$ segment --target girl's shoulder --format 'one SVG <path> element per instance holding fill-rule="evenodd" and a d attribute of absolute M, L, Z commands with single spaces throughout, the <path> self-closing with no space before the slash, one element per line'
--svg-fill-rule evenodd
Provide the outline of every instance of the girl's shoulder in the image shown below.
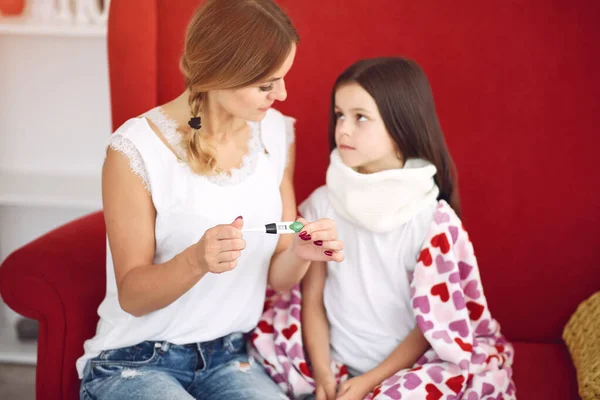
<path fill-rule="evenodd" d="M 323 218 L 331 218 L 331 205 L 328 194 L 328 189 L 326 185 L 324 185 L 314 190 L 300 205 L 299 210 L 301 215 L 308 220 L 315 220 Z"/>
<path fill-rule="evenodd" d="M 422 250 L 428 249 L 434 252 L 440 250 L 442 255 L 446 255 L 450 253 L 454 253 L 453 257 L 460 258 L 464 256 L 466 250 L 473 251 L 471 241 L 469 235 L 464 226 L 462 221 L 451 206 L 445 200 L 439 200 L 436 207 L 428 230 L 423 245 Z"/>
<path fill-rule="evenodd" d="M 445 200 L 439 200 L 433 217 L 433 225 L 440 227 L 439 229 L 447 230 L 451 228 L 458 228 L 464 231 L 464 227 L 462 221 L 455 211 Z"/>

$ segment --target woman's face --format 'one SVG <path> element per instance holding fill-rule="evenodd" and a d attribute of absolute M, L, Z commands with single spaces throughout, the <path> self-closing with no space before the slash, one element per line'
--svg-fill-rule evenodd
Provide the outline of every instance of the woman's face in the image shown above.
<path fill-rule="evenodd" d="M 217 103 L 224 109 L 232 115 L 243 120 L 254 121 L 260 121 L 265 117 L 266 113 L 275 101 L 284 101 L 287 97 L 287 95 L 284 78 L 292 67 L 296 53 L 296 44 L 294 43 L 286 59 L 279 69 L 275 71 L 272 75 L 263 81 L 251 86 L 238 89 L 224 90 L 216 90 L 212 93 Z"/>

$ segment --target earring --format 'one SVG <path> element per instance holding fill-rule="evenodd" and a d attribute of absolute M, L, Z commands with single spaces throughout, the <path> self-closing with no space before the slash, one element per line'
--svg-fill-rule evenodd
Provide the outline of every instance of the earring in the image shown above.
<path fill-rule="evenodd" d="M 193 117 L 188 121 L 188 125 L 193 129 L 198 130 L 201 128 L 201 117 Z"/>

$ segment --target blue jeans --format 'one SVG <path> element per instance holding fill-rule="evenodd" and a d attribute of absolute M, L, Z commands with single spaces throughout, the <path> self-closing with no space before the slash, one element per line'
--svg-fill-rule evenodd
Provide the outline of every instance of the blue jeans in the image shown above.
<path fill-rule="evenodd" d="M 249 359 L 246 347 L 246 339 L 242 333 L 236 333 L 208 342 L 185 345 L 175 345 L 168 342 L 154 342 L 148 341 L 129 347 L 104 351 L 87 363 L 81 385 L 79 397 L 83 400 L 125 399 L 138 400 L 146 399 L 175 400 L 219 400 L 223 399 L 276 400 L 288 399 L 286 395 L 269 377 L 261 366 Z"/>

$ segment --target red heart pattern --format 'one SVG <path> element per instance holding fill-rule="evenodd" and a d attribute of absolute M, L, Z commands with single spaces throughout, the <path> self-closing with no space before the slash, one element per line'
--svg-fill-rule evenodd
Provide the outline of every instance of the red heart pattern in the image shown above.
<path fill-rule="evenodd" d="M 469 353 L 473 351 L 473 348 L 472 344 L 464 342 L 463 341 L 461 338 L 455 338 L 454 340 L 459 346 L 462 350 Z"/>
<path fill-rule="evenodd" d="M 298 330 L 298 326 L 296 324 L 292 324 L 291 326 L 282 330 L 282 334 L 286 337 L 285 338 L 289 340 Z"/>
<path fill-rule="evenodd" d="M 270 334 L 274 333 L 274 329 L 273 325 L 272 325 L 267 322 L 263 320 L 261 320 L 258 325 L 258 329 L 264 333 L 266 333 Z"/>
<path fill-rule="evenodd" d="M 495 399 L 515 400 L 514 384 L 511 380 L 511 369 L 504 367 L 512 364 L 514 347 L 499 333 L 499 325 L 489 314 L 476 259 L 467 233 L 462 229 L 460 220 L 446 203 L 440 201 L 438 223 L 434 223 L 417 259 L 414 273 L 410 274 L 410 301 L 419 327 L 431 346 L 412 368 L 398 372 L 376 386 L 367 398 L 371 400 L 395 400 L 407 398 L 419 398 L 429 400 L 453 400 L 481 397 L 483 385 L 498 384 L 498 374 L 505 373 L 506 388 L 496 387 Z M 300 316 L 301 302 L 301 292 L 297 284 L 289 295 L 272 292 L 265 302 L 265 312 L 251 338 L 254 345 L 264 359 L 260 360 L 268 374 L 287 386 L 291 397 L 314 391 L 314 382 L 302 341 Z M 346 367 L 336 362 L 331 368 L 338 384 L 349 377 Z M 478 369 L 477 380 L 469 371 L 473 365 Z"/>
<path fill-rule="evenodd" d="M 447 303 L 450 297 L 447 285 L 444 281 L 442 283 L 435 285 L 431 288 L 431 294 L 434 296 L 439 296 L 442 301 Z"/>
<path fill-rule="evenodd" d="M 460 375 L 448 379 L 447 381 L 446 379 L 446 385 L 453 391 L 457 394 L 461 392 L 463 388 L 463 385 L 465 380 L 464 376 Z"/>
<path fill-rule="evenodd" d="M 469 316 L 471 320 L 476 321 L 480 319 L 482 314 L 485 309 L 485 307 L 475 302 L 469 301 L 465 304 L 469 312 Z"/>
<path fill-rule="evenodd" d="M 427 392 L 426 400 L 440 400 L 443 394 L 434 384 L 426 384 L 425 388 Z"/>
<path fill-rule="evenodd" d="M 445 233 L 440 233 L 432 238 L 431 241 L 431 246 L 440 248 L 441 252 L 444 254 L 448 253 L 450 250 L 450 245 L 447 237 Z"/>
<path fill-rule="evenodd" d="M 312 377 L 312 374 L 308 367 L 307 363 L 305 362 L 301 362 L 299 365 L 300 370 L 305 376 Z"/>
<path fill-rule="evenodd" d="M 379 385 L 376 387 L 375 388 L 372 393 L 374 398 L 378 395 L 380 394 L 381 390 L 381 386 Z"/>
<path fill-rule="evenodd" d="M 421 252 L 418 259 L 417 258 L 417 262 L 422 262 L 424 266 L 428 267 L 432 265 L 433 261 L 431 254 L 428 248 L 424 248 Z"/>

